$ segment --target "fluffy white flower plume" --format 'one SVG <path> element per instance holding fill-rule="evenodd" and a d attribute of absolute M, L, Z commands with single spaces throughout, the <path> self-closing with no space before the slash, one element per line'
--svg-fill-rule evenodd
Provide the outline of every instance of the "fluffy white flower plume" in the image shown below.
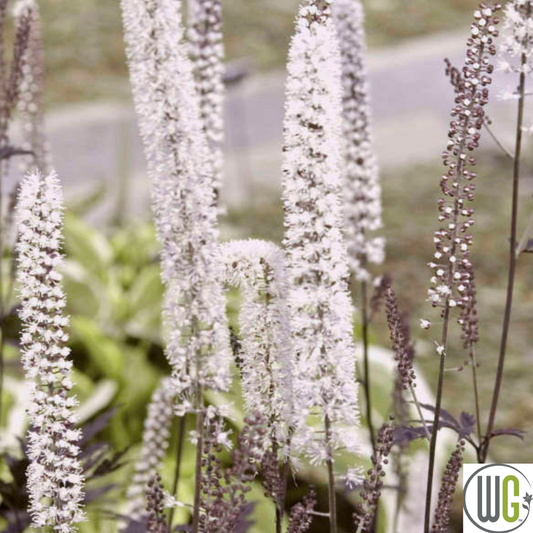
<path fill-rule="evenodd" d="M 78 531 L 74 524 L 85 519 L 82 508 L 84 481 L 78 456 L 80 451 L 77 444 L 81 436 L 80 430 L 76 429 L 74 411 L 78 401 L 69 393 L 72 387 L 71 374 L 72 362 L 69 358 L 68 337 L 66 330 L 69 320 L 63 313 L 65 297 L 61 287 L 62 276 L 58 271 L 63 259 L 61 253 L 63 200 L 59 182 L 54 172 L 45 177 L 37 172 L 26 175 L 21 185 L 17 211 L 19 238 L 17 246 L 18 258 L 18 281 L 20 285 L 22 333 L 21 337 L 22 363 L 27 379 L 32 381 L 32 400 L 28 410 L 30 419 L 29 446 L 28 488 L 30 499 L 29 510 L 34 528 L 50 528 L 61 533 Z"/>
<path fill-rule="evenodd" d="M 343 128 L 344 148 L 343 183 L 345 203 L 346 235 L 351 270 L 359 280 L 367 280 L 369 275 L 365 267 L 367 263 L 381 263 L 384 258 L 384 238 L 372 234 L 382 226 L 381 213 L 381 190 L 377 162 L 373 149 L 369 98 L 368 75 L 366 60 L 366 45 L 364 31 L 364 9 L 358 0 L 336 0 L 333 9 L 335 23 L 339 38 L 342 63 L 343 105 Z"/>
<path fill-rule="evenodd" d="M 133 479 L 128 489 L 128 516 L 135 519 L 141 518 L 146 513 L 146 489 L 148 482 L 154 478 L 159 472 L 169 445 L 169 441 L 173 416 L 173 404 L 174 396 L 171 382 L 169 378 L 163 378 L 158 387 L 153 393 L 144 424 L 143 442 L 139 458 L 136 464 Z"/>
<path fill-rule="evenodd" d="M 41 29 L 41 23 L 38 6 L 36 0 L 18 0 L 13 9 L 15 17 L 19 20 L 23 17 L 28 17 L 30 21 L 28 44 L 23 56 L 20 86 L 20 96 L 17 104 L 23 135 L 22 149 L 32 152 L 32 154 L 22 158 L 21 172 L 25 173 L 32 167 L 36 167 L 45 174 L 49 173 L 52 168 L 52 161 L 49 143 L 45 130 L 44 119 L 44 53 Z"/>
<path fill-rule="evenodd" d="M 533 67 L 533 0 L 509 0 L 505 6 L 504 21 L 501 38 L 499 46 L 500 62 L 499 67 L 502 71 L 519 73 L 521 69 L 520 64 L 523 53 L 527 60 L 524 66 L 525 74 L 529 74 Z M 475 15 L 477 19 L 481 20 L 485 15 L 482 10 L 478 10 Z"/>
<path fill-rule="evenodd" d="M 200 388 L 226 389 L 229 385 L 231 360 L 218 245 L 217 210 L 214 204 L 213 175 L 210 156 L 200 118 L 198 97 L 194 85 L 191 61 L 188 57 L 179 8 L 180 2 L 175 0 L 122 0 L 123 14 L 132 88 L 152 184 L 153 207 L 159 239 L 162 246 L 162 278 L 166 288 L 165 321 L 168 332 L 167 355 L 173 369 L 173 383 L 180 400 L 181 413 L 194 410 L 189 395 Z"/>
<path fill-rule="evenodd" d="M 193 71 L 200 102 L 200 113 L 208 143 L 211 151 L 216 193 L 217 198 L 222 185 L 224 125 L 223 119 L 224 87 L 223 79 L 224 71 L 224 51 L 222 29 L 222 8 L 220 0 L 196 0 L 189 3 L 189 25 L 188 36 L 190 44 L 190 55 L 193 65 Z"/>
<path fill-rule="evenodd" d="M 240 288 L 243 300 L 239 314 L 240 334 L 242 342 L 239 354 L 243 393 L 247 409 L 250 414 L 260 414 L 268 423 L 270 435 L 277 445 L 286 444 L 293 413 L 292 382 L 292 359 L 290 320 L 286 299 L 287 283 L 283 251 L 275 244 L 259 240 L 231 241 L 221 246 L 226 268 L 226 283 Z"/>
<path fill-rule="evenodd" d="M 355 375 L 355 351 L 352 336 L 352 307 L 348 289 L 348 257 L 342 229 L 341 150 L 341 75 L 340 54 L 328 1 L 318 1 L 301 8 L 289 54 L 286 111 L 284 126 L 284 150 L 283 187 L 286 234 L 284 242 L 287 252 L 290 291 L 289 295 L 293 348 L 296 359 L 294 375 L 300 422 L 294 444 L 307 452 L 315 463 L 332 460 L 334 451 L 340 448 L 355 450 L 357 441 L 356 430 L 359 421 L 357 390 Z"/>

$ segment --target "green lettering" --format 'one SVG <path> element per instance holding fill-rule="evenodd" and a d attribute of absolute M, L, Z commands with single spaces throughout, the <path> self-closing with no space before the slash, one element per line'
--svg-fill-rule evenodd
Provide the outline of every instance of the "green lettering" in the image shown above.
<path fill-rule="evenodd" d="M 503 515 L 504 519 L 508 522 L 515 522 L 519 517 L 519 503 L 515 502 L 511 504 L 513 511 L 512 517 L 510 516 L 508 511 L 509 505 L 508 485 L 511 480 L 513 483 L 513 496 L 519 496 L 519 481 L 516 476 L 512 475 L 504 477 L 503 484 Z"/>

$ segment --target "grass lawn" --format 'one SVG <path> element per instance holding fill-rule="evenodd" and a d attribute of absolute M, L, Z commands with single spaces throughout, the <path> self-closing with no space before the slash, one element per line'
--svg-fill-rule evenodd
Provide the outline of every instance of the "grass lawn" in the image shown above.
<path fill-rule="evenodd" d="M 41 4 L 44 27 L 48 79 L 47 102 L 52 105 L 102 98 L 118 100 L 129 95 L 123 45 L 119 0 L 49 0 Z M 289 39 L 293 32 L 293 20 L 297 10 L 298 0 L 223 0 L 227 53 L 229 59 L 247 59 L 259 70 L 284 65 Z M 478 0 L 365 0 L 369 41 L 372 46 L 383 46 L 410 37 L 436 31 L 455 30 L 467 24 Z"/>

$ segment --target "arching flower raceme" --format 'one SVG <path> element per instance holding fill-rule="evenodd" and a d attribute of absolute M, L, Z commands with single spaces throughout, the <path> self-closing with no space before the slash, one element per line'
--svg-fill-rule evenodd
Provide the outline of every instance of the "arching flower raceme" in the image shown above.
<path fill-rule="evenodd" d="M 496 53 L 493 40 L 498 34 L 496 29 L 497 19 L 495 15 L 498 7 L 486 8 L 476 12 L 476 20 L 472 26 L 466 61 L 460 78 L 453 80 L 456 93 L 455 106 L 452 111 L 448 145 L 442 157 L 447 171 L 441 178 L 441 189 L 444 197 L 439 199 L 439 220 L 442 224 L 441 228 L 435 232 L 434 239 L 436 250 L 433 261 L 428 265 L 433 269 L 432 286 L 429 291 L 429 299 L 434 307 L 443 306 L 464 308 L 469 303 L 469 286 L 472 281 L 469 251 L 473 239 L 470 230 L 473 223 L 473 209 L 467 205 L 473 201 L 475 186 L 473 182 L 476 175 L 472 168 L 476 162 L 470 153 L 479 146 L 480 134 L 485 114 L 484 107 L 488 103 L 489 88 L 493 67 L 490 63 L 490 56 Z"/>
<path fill-rule="evenodd" d="M 366 45 L 364 31 L 364 9 L 358 0 L 336 0 L 333 7 L 334 20 L 339 38 L 342 63 L 343 107 L 343 120 L 342 124 L 344 144 L 343 184 L 345 204 L 346 236 L 351 270 L 359 280 L 367 280 L 369 275 L 365 267 L 367 263 L 381 263 L 384 258 L 384 238 L 372 234 L 382 226 L 381 213 L 381 189 L 377 162 L 373 147 L 369 98 L 368 71 L 366 63 Z"/>
<path fill-rule="evenodd" d="M 267 242 L 258 240 L 231 241 L 221 247 L 226 267 L 226 283 L 240 288 L 243 300 L 239 315 L 240 335 L 242 339 L 239 364 L 241 372 L 243 392 L 248 412 L 261 414 L 268 423 L 270 435 L 279 444 L 286 443 L 292 418 L 292 355 L 290 333 L 290 319 L 286 301 L 287 283 L 283 252 L 277 245 Z"/>
<path fill-rule="evenodd" d="M 330 14 L 329 2 L 320 1 L 301 8 L 289 54 L 284 141 L 283 193 L 286 233 L 284 241 L 287 253 L 292 337 L 295 360 L 295 392 L 299 403 L 296 409 L 300 418 L 294 444 L 309 455 L 314 464 L 333 460 L 334 451 L 340 447 L 355 451 L 357 443 L 358 411 L 357 387 L 355 379 L 355 351 L 352 338 L 352 309 L 347 282 L 349 274 L 346 244 L 342 233 L 341 162 L 341 78 L 340 57 L 335 30 Z"/>
<path fill-rule="evenodd" d="M 174 398 L 171 380 L 163 377 L 160 384 L 153 394 L 144 424 L 143 442 L 139 458 L 135 466 L 135 472 L 128 490 L 128 516 L 134 519 L 138 519 L 146 513 L 146 491 L 148 483 L 158 474 L 168 448 L 173 416 L 173 402 Z"/>
<path fill-rule="evenodd" d="M 16 18 L 28 17 L 30 24 L 27 48 L 25 50 L 22 60 L 22 70 L 20 84 L 20 94 L 17 107 L 21 123 L 23 139 L 21 148 L 32 153 L 22 158 L 21 170 L 24 174 L 32 167 L 36 167 L 45 174 L 50 173 L 52 166 L 52 159 L 48 139 L 45 131 L 44 118 L 44 51 L 41 30 L 41 23 L 38 6 L 35 0 L 19 0 L 14 7 L 14 13 Z"/>
<path fill-rule="evenodd" d="M 189 396 L 200 388 L 226 389 L 229 385 L 231 363 L 218 249 L 217 209 L 214 204 L 213 177 L 210 157 L 200 118 L 198 98 L 193 81 L 192 66 L 187 54 L 178 2 L 174 0 L 122 0 L 122 6 L 132 89 L 151 180 L 153 207 L 158 235 L 162 248 L 162 277 L 166 290 L 164 314 L 168 337 L 166 353 L 173 369 L 172 377 L 178 399 L 179 413 L 194 410 Z"/>
<path fill-rule="evenodd" d="M 193 65 L 193 72 L 199 97 L 200 107 L 200 114 L 207 140 L 211 151 L 214 176 L 214 186 L 217 199 L 222 185 L 222 178 L 224 161 L 223 156 L 224 126 L 223 116 L 224 94 L 224 85 L 223 81 L 224 71 L 224 50 L 222 30 L 222 8 L 220 0 L 196 0 L 189 5 L 190 9 L 188 37 L 190 44 L 190 55 Z"/>
<path fill-rule="evenodd" d="M 72 388 L 70 350 L 66 347 L 68 319 L 63 313 L 65 298 L 61 285 L 62 277 L 58 270 L 63 260 L 60 250 L 62 239 L 62 217 L 63 201 L 59 181 L 54 173 L 44 177 L 38 172 L 27 174 L 21 185 L 17 213 L 19 236 L 17 247 L 18 257 L 18 281 L 20 285 L 22 333 L 21 338 L 22 362 L 26 377 L 31 383 L 32 400 L 29 409 L 30 427 L 28 437 L 30 463 L 28 469 L 29 510 L 34 528 L 50 528 L 61 533 L 78 531 L 74 524 L 85 519 L 82 507 L 84 480 L 78 456 L 80 451 L 77 444 L 81 436 L 80 430 L 75 428 L 74 410 L 78 400 L 69 392 Z"/>

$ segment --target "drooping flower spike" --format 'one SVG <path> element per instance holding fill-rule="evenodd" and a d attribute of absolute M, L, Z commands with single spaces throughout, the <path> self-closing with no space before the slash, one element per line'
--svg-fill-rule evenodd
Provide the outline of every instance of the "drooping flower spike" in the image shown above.
<path fill-rule="evenodd" d="M 64 314 L 65 300 L 59 270 L 63 260 L 60 250 L 62 242 L 62 221 L 63 201 L 61 188 L 55 172 L 43 177 L 38 171 L 27 174 L 21 185 L 17 213 L 19 237 L 17 245 L 18 261 L 18 280 L 20 287 L 22 332 L 21 339 L 22 362 L 26 377 L 31 383 L 31 402 L 28 410 L 30 421 L 28 454 L 30 462 L 27 474 L 27 483 L 29 495 L 29 510 L 34 528 L 50 528 L 61 533 L 77 532 L 75 524 L 85 519 L 83 510 L 84 480 L 78 456 L 80 452 L 78 445 L 81 435 L 76 423 L 74 411 L 78 404 L 72 393 L 70 350 L 67 346 L 69 320 Z"/>
<path fill-rule="evenodd" d="M 270 444 L 274 443 L 276 448 L 280 445 L 287 445 L 293 415 L 292 382 L 293 378 L 290 321 L 286 299 L 287 287 L 287 276 L 283 251 L 275 244 L 258 240 L 230 241 L 221 247 L 226 269 L 225 279 L 227 283 L 240 288 L 243 300 L 239 314 L 240 336 L 242 340 L 239 353 L 239 365 L 242 381 L 243 393 L 248 413 L 259 413 L 268 421 Z"/>

